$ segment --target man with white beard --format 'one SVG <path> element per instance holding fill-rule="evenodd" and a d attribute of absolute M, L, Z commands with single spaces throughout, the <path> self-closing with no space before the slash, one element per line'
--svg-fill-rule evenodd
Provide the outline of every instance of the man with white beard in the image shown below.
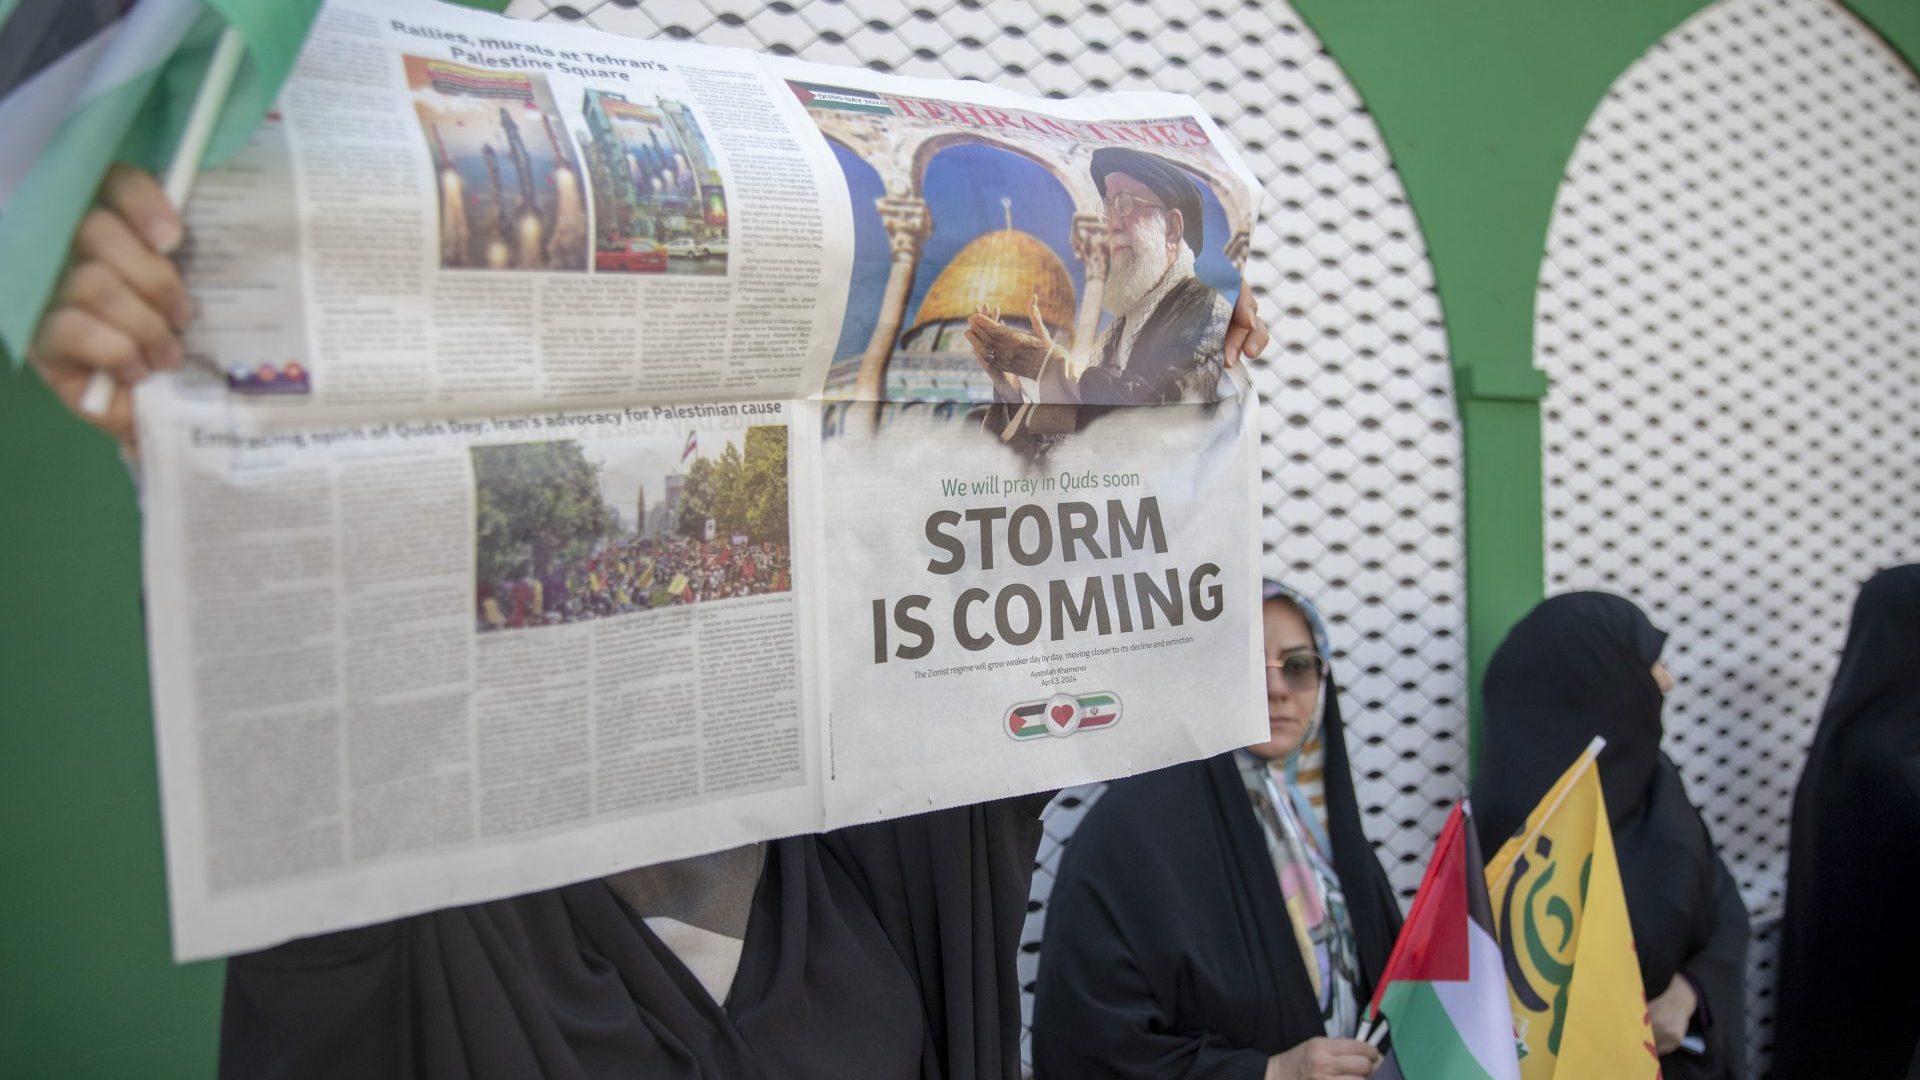
<path fill-rule="evenodd" d="M 1030 334 L 1003 323 L 998 312 L 978 311 L 970 318 L 967 336 L 981 365 L 994 375 L 996 402 L 984 423 L 1003 440 L 1042 454 L 1056 441 L 1116 406 L 1213 402 L 1217 396 L 1232 308 L 1223 296 L 1195 276 L 1194 261 L 1204 242 L 1201 193 L 1195 180 L 1180 167 L 1152 154 L 1112 146 L 1094 151 L 1090 171 L 1104 202 L 1110 252 L 1101 307 L 1113 316 L 1096 341 L 1087 370 L 1074 376 L 1066 350 L 1052 339 L 1034 301 L 1029 317 Z"/>

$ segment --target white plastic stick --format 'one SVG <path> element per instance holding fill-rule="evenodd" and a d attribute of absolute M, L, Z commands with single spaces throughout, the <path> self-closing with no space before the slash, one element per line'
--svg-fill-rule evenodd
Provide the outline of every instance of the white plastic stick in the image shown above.
<path fill-rule="evenodd" d="M 1560 791 L 1552 804 L 1539 814 L 1535 832 L 1526 834 L 1522 841 L 1522 848 L 1534 838 L 1538 831 L 1560 806 L 1573 788 L 1570 783 Z M 1595 735 L 1577 761 L 1581 772 L 1594 764 L 1607 742 L 1606 737 Z M 1488 882 L 1489 893 L 1497 893 L 1505 884 L 1514 864 L 1508 863 L 1499 879 Z"/>
<path fill-rule="evenodd" d="M 1374 1023 L 1362 1040 L 1378 1050 L 1389 1029 L 1383 1014 Z"/>
<path fill-rule="evenodd" d="M 163 188 L 170 204 L 182 214 L 208 145 L 245 51 L 244 41 L 234 27 L 228 26 L 222 33 L 198 91 L 181 137 L 163 180 Z M 114 377 L 104 370 L 94 370 L 78 403 L 84 415 L 102 416 L 111 405 L 116 385 Z"/>

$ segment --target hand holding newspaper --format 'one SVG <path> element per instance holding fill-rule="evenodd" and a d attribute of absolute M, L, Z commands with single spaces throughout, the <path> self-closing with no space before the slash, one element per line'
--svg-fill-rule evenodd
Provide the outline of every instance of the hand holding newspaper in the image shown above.
<path fill-rule="evenodd" d="M 150 636 L 177 956 L 206 957 L 737 845 L 1148 770 L 1259 740 L 1255 404 L 1222 361 L 1259 189 L 1212 123 L 1185 97 L 1133 94 L 1067 102 L 486 16 L 422 1 L 332 0 L 322 12 L 278 106 L 240 159 L 203 175 L 189 211 L 188 281 L 202 313 L 186 344 L 201 366 L 140 387 Z"/>

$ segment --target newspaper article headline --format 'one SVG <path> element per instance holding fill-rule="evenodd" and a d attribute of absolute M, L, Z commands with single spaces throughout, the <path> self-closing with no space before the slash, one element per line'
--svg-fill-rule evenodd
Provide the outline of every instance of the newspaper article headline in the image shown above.
<path fill-rule="evenodd" d="M 1093 632 L 1102 637 L 1183 625 L 1188 617 L 1208 623 L 1224 608 L 1219 565 L 1205 561 L 1183 574 L 1180 568 L 1052 578 L 1041 588 L 1016 580 L 993 590 L 974 585 L 959 593 L 948 621 L 957 644 L 971 653 L 986 650 L 999 643 L 1024 647 L 1042 636 L 1057 643 L 1071 633 Z M 1037 503 L 936 510 L 924 520 L 925 539 L 940 551 L 925 567 L 928 573 L 945 577 L 965 571 L 985 572 L 1011 564 L 1021 567 L 1121 559 L 1140 552 L 1166 555 L 1168 547 L 1157 496 L 1144 496 L 1131 502 L 1111 497 L 1102 506 L 1088 501 L 1066 501 L 1051 507 Z M 937 643 L 934 625 L 927 617 L 931 595 L 873 599 L 874 663 L 925 658 Z M 1091 472 L 1081 482 L 1098 482 Z"/>
<path fill-rule="evenodd" d="M 664 72 L 670 69 L 661 63 L 584 50 L 554 49 L 536 42 L 470 36 L 464 33 L 392 19 L 388 21 L 394 31 L 448 44 L 455 60 L 487 67 L 521 70 L 532 69 L 555 71 L 583 78 L 631 80 L 630 70 Z"/>

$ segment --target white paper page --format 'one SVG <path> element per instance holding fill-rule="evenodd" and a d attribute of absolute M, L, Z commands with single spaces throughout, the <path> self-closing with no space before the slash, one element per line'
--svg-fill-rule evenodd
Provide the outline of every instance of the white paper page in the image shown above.
<path fill-rule="evenodd" d="M 871 404 L 826 405 L 821 509 L 833 540 L 819 547 L 825 590 L 816 616 L 827 651 L 822 684 L 827 817 L 830 826 L 1055 788 L 1149 770 L 1261 741 L 1264 731 L 1260 647 L 1254 397 L 1249 393 L 1214 406 L 1116 410 L 1071 437 L 1040 464 L 1010 452 L 961 405 L 890 406 L 877 431 Z"/>
<path fill-rule="evenodd" d="M 202 177 L 193 200 L 188 268 L 199 299 L 216 252 L 231 281 L 293 263 L 274 300 L 278 333 L 258 351 L 202 340 L 222 324 L 209 318 L 188 347 L 220 379 L 195 390 L 229 400 L 238 423 L 254 426 L 573 407 L 598 402 L 698 402 L 806 396 L 820 385 L 846 300 L 848 207 L 838 170 L 785 84 L 768 78 L 754 53 L 671 42 L 640 41 L 577 27 L 511 20 L 429 0 L 329 0 L 252 151 Z M 229 297 L 214 289 L 201 302 L 212 317 Z M 236 217 L 256 223 L 245 231 L 227 227 Z M 207 212 L 216 191 L 226 212 Z"/>
<path fill-rule="evenodd" d="M 616 871 L 820 827 L 812 637 L 800 631 L 811 595 L 806 538 L 775 507 L 752 517 L 742 533 L 694 540 L 670 515 L 703 470 L 761 469 L 763 493 L 787 453 L 792 402 L 683 406 L 234 434 L 214 406 L 197 409 L 160 394 L 142 404 L 149 632 L 176 957 L 185 960 L 240 952 L 307 935 L 551 887 Z M 811 499 L 809 482 L 795 472 L 788 505 Z M 580 531 L 581 510 L 620 517 Z M 654 507 L 641 528 L 639 499 Z"/>

